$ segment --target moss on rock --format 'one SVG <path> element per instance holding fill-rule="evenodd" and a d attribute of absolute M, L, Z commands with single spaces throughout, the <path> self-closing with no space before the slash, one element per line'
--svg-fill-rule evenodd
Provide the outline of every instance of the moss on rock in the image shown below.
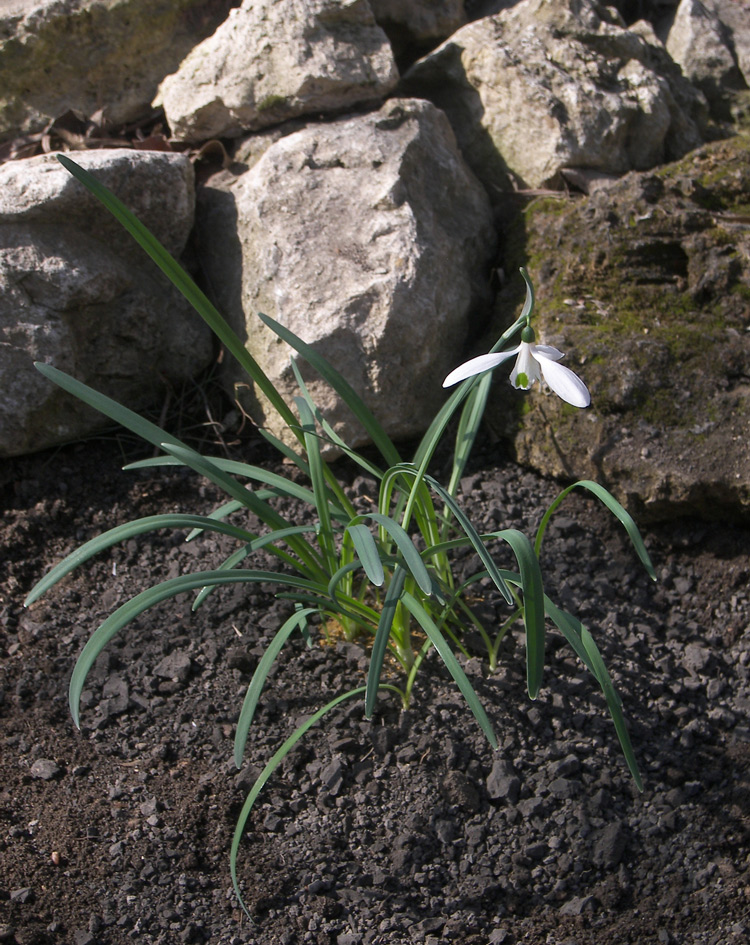
<path fill-rule="evenodd" d="M 566 477 L 592 476 L 610 485 L 632 506 L 658 517 L 695 511 L 701 514 L 750 514 L 750 410 L 750 140 L 744 132 L 731 139 L 713 143 L 654 173 L 632 173 L 590 196 L 536 199 L 523 213 L 524 242 L 516 242 L 516 264 L 526 264 L 537 288 L 536 327 L 543 340 L 566 351 L 566 363 L 584 378 L 592 393 L 592 408 L 580 412 L 538 392 L 530 394 L 528 413 L 500 423 L 512 435 L 519 458 L 546 473 Z"/>

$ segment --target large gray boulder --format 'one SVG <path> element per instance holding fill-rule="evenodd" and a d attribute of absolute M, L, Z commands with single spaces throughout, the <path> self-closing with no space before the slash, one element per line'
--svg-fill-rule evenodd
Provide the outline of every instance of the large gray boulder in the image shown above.
<path fill-rule="evenodd" d="M 750 8 L 732 0 L 681 0 L 666 40 L 667 50 L 689 79 L 703 91 L 719 117 L 725 112 L 728 92 L 746 89 L 750 78 Z"/>
<path fill-rule="evenodd" d="M 375 20 L 367 0 L 245 0 L 216 32 L 192 51 L 175 74 L 166 77 L 160 88 L 157 102 L 163 104 L 173 137 L 182 141 L 198 141 L 216 137 L 233 137 L 300 115 L 343 110 L 356 104 L 381 100 L 395 85 L 399 78 L 388 39 Z"/>
<path fill-rule="evenodd" d="M 701 143 L 699 123 L 706 104 L 659 44 L 625 28 L 615 11 L 591 0 L 523 0 L 514 7 L 466 25 L 433 52 L 415 64 L 405 77 L 401 88 L 405 93 L 427 97 L 447 112 L 467 161 L 491 193 L 509 188 L 508 173 L 522 186 L 534 188 L 560 184 L 562 168 L 585 168 L 613 174 L 647 168 L 680 156 Z"/>
<path fill-rule="evenodd" d="M 473 311 L 488 293 L 488 271 L 496 241 L 487 195 L 463 162 L 446 117 L 427 101 L 393 99 L 375 113 L 310 126 L 275 141 L 258 157 L 256 136 L 236 157 L 250 168 L 238 176 L 225 173 L 212 178 L 202 192 L 198 208 L 198 229 L 206 272 L 220 305 L 247 341 L 248 348 L 290 403 L 298 389 L 289 363 L 293 351 L 260 323 L 256 314 L 260 310 L 286 325 L 327 358 L 360 394 L 393 438 L 407 438 L 424 430 L 442 400 L 441 381 L 462 347 Z M 366 441 L 362 429 L 330 389 L 298 359 L 313 398 L 346 441 L 356 446 Z M 245 404 L 257 421 L 279 436 L 285 429 L 257 392 Z M 236 373 L 230 373 L 229 383 L 245 380 Z"/>
<path fill-rule="evenodd" d="M 53 119 L 74 108 L 89 117 L 103 107 L 107 119 L 116 124 L 137 120 L 150 112 L 150 104 L 163 77 L 175 69 L 194 45 L 209 35 L 224 18 L 235 0 L 53 0 L 8 0 L 0 4 L 0 138 L 40 130 Z"/>
<path fill-rule="evenodd" d="M 50 155 L 0 165 L 0 390 L 0 456 L 17 455 L 80 437 L 102 427 L 103 418 L 57 390 L 33 368 L 33 361 L 46 361 L 137 410 L 165 396 L 165 383 L 181 383 L 207 366 L 213 353 L 209 330 L 107 211 Z M 175 256 L 182 253 L 194 218 L 193 169 L 186 156 L 119 149 L 80 153 L 75 159 L 124 200 Z"/>
<path fill-rule="evenodd" d="M 746 134 L 702 148 L 654 173 L 633 173 L 586 199 L 537 201 L 526 216 L 528 238 L 524 259 L 537 286 L 536 328 L 544 341 L 566 352 L 565 363 L 580 375 L 591 391 L 591 408 L 579 411 L 537 391 L 525 396 L 523 418 L 509 428 L 520 460 L 552 476 L 595 479 L 610 487 L 643 520 L 684 514 L 750 518 L 750 233 L 746 208 L 750 202 L 750 153 Z M 507 372 L 498 367 L 497 423 L 507 426 L 509 402 L 519 404 L 519 395 L 507 387 Z"/>
<path fill-rule="evenodd" d="M 375 18 L 388 35 L 397 58 L 413 49 L 420 50 L 420 54 L 445 39 L 466 23 L 467 19 L 464 0 L 441 0 L 440 4 L 431 0 L 369 0 Z"/>

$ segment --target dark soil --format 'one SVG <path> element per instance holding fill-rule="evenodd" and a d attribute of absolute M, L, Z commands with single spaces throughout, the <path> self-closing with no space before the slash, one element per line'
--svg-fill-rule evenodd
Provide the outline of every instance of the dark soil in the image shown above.
<path fill-rule="evenodd" d="M 440 943 L 583 945 L 610 943 L 741 943 L 750 933 L 750 625 L 748 532 L 726 526 L 677 521 L 645 535 L 661 581 L 652 585 L 618 528 L 593 500 L 576 496 L 556 516 L 543 559 L 551 594 L 591 627 L 619 688 L 646 786 L 642 795 L 634 788 L 596 685 L 561 639 L 550 632 L 545 686 L 534 704 L 525 693 L 523 640 L 520 630 L 505 639 L 497 674 L 476 657 L 465 665 L 494 722 L 502 747 L 493 754 L 434 653 L 426 661 L 408 712 L 386 698 L 372 722 L 365 721 L 361 703 L 347 703 L 316 728 L 270 780 L 253 813 L 240 851 L 239 875 L 254 922 L 243 916 L 230 887 L 229 848 L 235 820 L 255 775 L 300 719 L 364 678 L 365 650 L 348 642 L 307 648 L 300 638 L 291 643 L 270 680 L 248 742 L 248 767 L 238 774 L 231 761 L 235 721 L 254 665 L 291 605 L 274 599 L 273 589 L 239 587 L 214 594 L 195 615 L 187 598 L 154 610 L 123 631 L 97 663 L 83 698 L 82 732 L 74 728 L 67 706 L 67 685 L 76 656 L 94 628 L 126 598 L 168 577 L 218 565 L 230 547 L 214 539 L 184 545 L 183 534 L 162 533 L 117 547 L 86 564 L 26 612 L 22 599 L 48 567 L 92 535 L 131 518 L 163 511 L 207 512 L 221 501 L 214 487 L 179 469 L 121 472 L 123 446 L 103 439 L 5 463 L 0 596 L 0 943 L 71 945 L 138 943 L 334 943 Z M 476 523 L 529 528 L 560 487 L 513 466 L 498 449 L 489 449 L 474 464 L 462 502 Z M 483 616 L 503 616 L 504 604 L 486 591 Z"/>

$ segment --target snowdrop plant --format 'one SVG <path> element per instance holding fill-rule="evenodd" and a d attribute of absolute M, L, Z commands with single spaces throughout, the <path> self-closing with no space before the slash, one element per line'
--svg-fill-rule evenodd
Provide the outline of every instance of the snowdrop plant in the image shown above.
<path fill-rule="evenodd" d="M 77 566 L 114 544 L 160 529 L 187 529 L 190 542 L 209 532 L 225 534 L 239 546 L 220 566 L 172 578 L 141 592 L 110 615 L 92 634 L 78 658 L 70 681 L 69 704 L 75 724 L 80 725 L 80 701 L 86 678 L 96 658 L 119 631 L 150 607 L 188 591 L 194 593 L 194 610 L 218 587 L 240 583 L 276 584 L 279 597 L 293 600 L 296 609 L 278 630 L 257 665 L 239 713 L 233 759 L 241 766 L 250 727 L 270 670 L 282 649 L 299 639 L 311 646 L 316 626 L 335 619 L 349 639 L 360 639 L 370 651 L 365 682 L 339 694 L 299 726 L 266 764 L 243 805 L 233 837 L 229 862 L 235 891 L 242 902 L 235 864 L 244 827 L 259 793 L 280 762 L 312 726 L 345 699 L 363 698 L 365 717 L 373 717 L 379 691 L 392 692 L 405 706 L 411 701 L 417 670 L 432 649 L 442 660 L 492 747 L 498 748 L 492 723 L 461 665 L 466 627 L 479 630 L 486 645 L 491 669 L 496 667 L 500 640 L 517 623 L 525 636 L 527 689 L 531 699 L 538 697 L 543 678 L 547 622 L 561 633 L 601 687 L 630 772 L 640 789 L 641 780 L 619 700 L 592 633 L 573 615 L 560 608 L 545 594 L 540 559 L 543 538 L 553 512 L 573 489 L 589 490 L 621 521 L 650 577 L 655 575 L 646 549 L 632 517 L 603 487 L 586 480 L 568 486 L 542 515 L 533 540 L 512 526 L 482 534 L 468 519 L 457 496 L 490 391 L 491 370 L 516 355 L 511 381 L 520 390 L 542 381 L 566 401 L 582 408 L 590 402 L 587 389 L 573 373 L 558 363 L 563 354 L 550 346 L 536 344 L 531 323 L 535 299 L 529 274 L 522 270 L 527 290 L 522 312 L 489 353 L 460 366 L 445 379 L 446 386 L 462 382 L 442 406 L 410 460 L 405 460 L 357 393 L 321 355 L 277 321 L 261 313 L 258 317 L 329 383 L 354 412 L 378 451 L 376 462 L 346 445 L 314 403 L 293 360 L 300 392 L 289 406 L 210 301 L 154 237 L 110 191 L 66 156 L 58 159 L 119 221 L 190 302 L 285 421 L 297 445 L 293 448 L 264 434 L 308 478 L 305 486 L 257 465 L 203 455 L 130 410 L 48 364 L 36 365 L 45 377 L 154 445 L 162 455 L 129 466 L 181 465 L 212 481 L 227 497 L 209 516 L 186 513 L 154 515 L 118 526 L 84 544 L 56 566 L 33 588 L 25 603 L 31 604 Z M 378 496 L 369 512 L 358 511 L 320 452 L 322 443 L 330 443 L 379 482 Z M 489 579 L 510 607 L 500 627 L 483 627 L 467 603 L 467 595 L 481 579 Z M 429 471 L 434 453 L 455 416 L 458 429 L 448 485 L 440 484 Z M 476 573 L 458 579 L 453 569 L 454 552 L 469 548 L 481 562 Z M 517 569 L 498 568 L 490 548 L 499 542 L 511 547 Z M 309 509 L 303 521 L 289 521 L 278 506 L 291 498 Z M 389 651 L 402 669 L 401 683 L 383 683 L 384 660 Z M 276 559 L 278 571 L 254 567 L 253 558 L 260 550 Z M 245 522 L 249 513 L 262 524 L 256 531 Z M 509 350 L 505 346 L 521 332 L 520 343 Z"/>

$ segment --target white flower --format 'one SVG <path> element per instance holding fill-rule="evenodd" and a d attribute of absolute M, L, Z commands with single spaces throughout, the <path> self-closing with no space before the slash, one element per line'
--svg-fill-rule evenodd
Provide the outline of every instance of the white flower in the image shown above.
<path fill-rule="evenodd" d="M 534 344 L 534 332 L 528 325 L 522 333 L 522 341 L 517 347 L 503 352 L 486 354 L 469 360 L 451 372 L 444 380 L 443 387 L 451 386 L 465 379 L 494 368 L 511 357 L 518 355 L 510 377 L 511 382 L 516 389 L 528 390 L 535 381 L 545 382 L 554 393 L 571 405 L 582 408 L 590 405 L 590 395 L 585 385 L 571 370 L 558 363 L 565 355 L 553 346 Z"/>

